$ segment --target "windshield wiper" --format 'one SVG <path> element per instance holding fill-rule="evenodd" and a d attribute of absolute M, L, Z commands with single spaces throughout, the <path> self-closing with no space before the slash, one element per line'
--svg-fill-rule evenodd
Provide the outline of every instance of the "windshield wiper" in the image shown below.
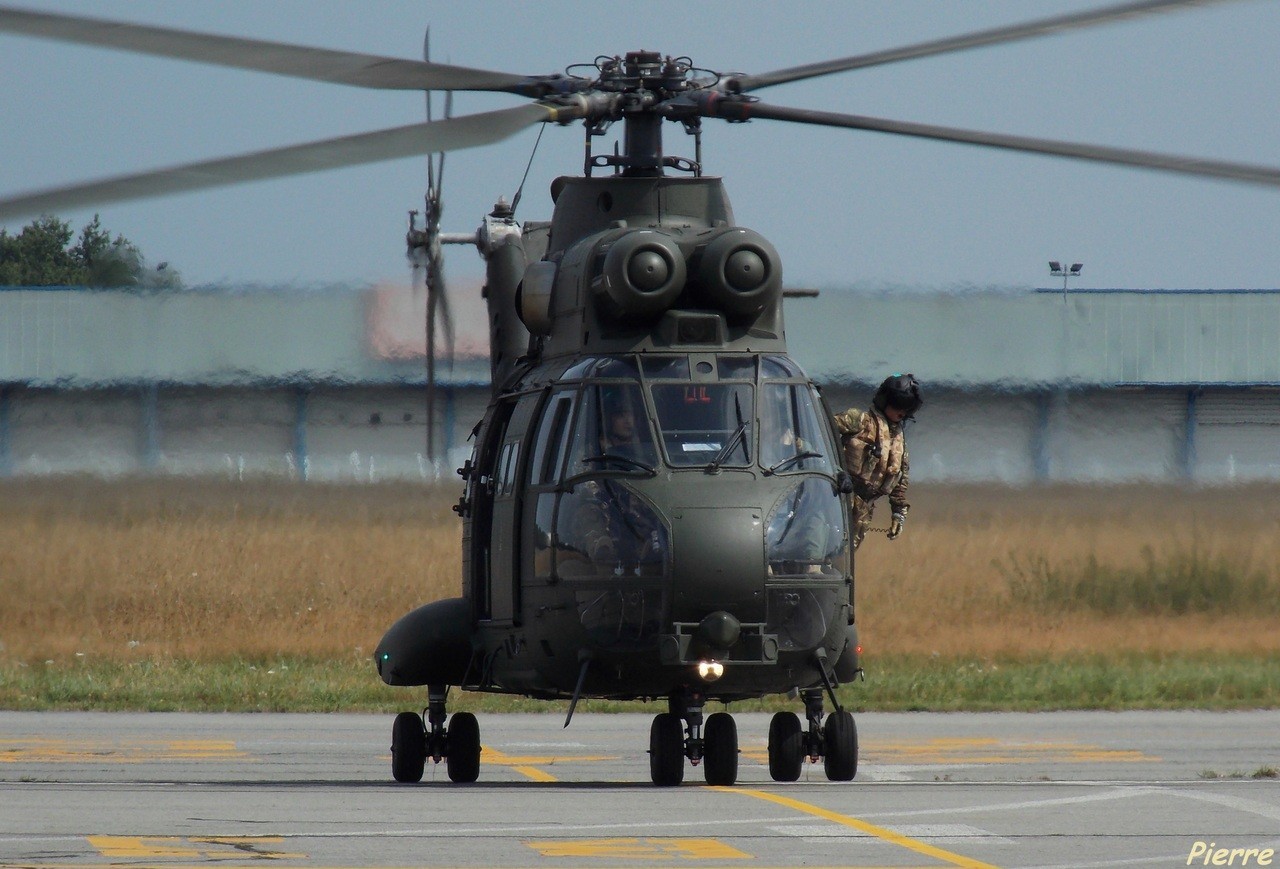
<path fill-rule="evenodd" d="M 716 472 L 737 446 L 744 436 L 748 426 L 748 422 L 743 420 L 733 434 L 709 464 L 704 469 L 708 472 Z"/>
<path fill-rule="evenodd" d="M 783 460 L 764 471 L 765 475 L 771 475 L 796 462 L 809 458 L 823 458 L 823 454 L 812 451 L 804 451 Z"/>

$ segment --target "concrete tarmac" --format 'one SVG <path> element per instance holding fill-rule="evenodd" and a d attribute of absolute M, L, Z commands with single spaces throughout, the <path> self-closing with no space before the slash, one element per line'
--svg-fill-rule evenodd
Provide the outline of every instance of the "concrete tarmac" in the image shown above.
<path fill-rule="evenodd" d="M 401 786 L 390 779 L 390 716 L 0 713 L 0 865 L 42 867 L 545 867 L 937 867 L 1280 866 L 1280 756 L 1280 712 L 1207 713 L 1197 712 L 986 714 L 863 714 L 856 717 L 862 749 L 855 782 L 828 783 L 820 764 L 809 765 L 796 783 L 774 783 L 768 775 L 765 744 L 769 715 L 739 713 L 740 781 L 732 788 L 706 787 L 701 769 L 687 766 L 684 785 L 658 789 L 648 781 L 648 715 L 578 715 L 566 731 L 561 712 L 547 715 L 481 715 L 482 763 L 479 783 L 456 786 L 430 761 L 422 784 Z"/>

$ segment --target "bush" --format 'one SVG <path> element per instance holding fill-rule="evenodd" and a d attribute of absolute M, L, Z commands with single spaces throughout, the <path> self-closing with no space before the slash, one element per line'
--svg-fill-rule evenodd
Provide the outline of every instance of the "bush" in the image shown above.
<path fill-rule="evenodd" d="M 1062 565 L 1051 565 L 1045 557 L 1035 556 L 1022 560 L 1011 554 L 1008 565 L 996 561 L 995 566 L 1004 575 L 1012 602 L 1046 613 L 1085 610 L 1108 615 L 1138 613 L 1142 614 L 1235 613 L 1266 614 L 1280 613 L 1280 589 L 1264 571 L 1253 569 L 1249 564 L 1206 554 L 1197 548 L 1177 549 L 1158 559 L 1150 546 L 1142 547 L 1142 565 L 1117 567 L 1102 563 L 1094 556 Z"/>

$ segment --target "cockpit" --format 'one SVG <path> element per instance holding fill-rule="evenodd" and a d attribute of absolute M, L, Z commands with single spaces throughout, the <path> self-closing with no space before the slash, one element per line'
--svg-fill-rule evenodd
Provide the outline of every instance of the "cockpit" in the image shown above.
<path fill-rule="evenodd" d="M 580 361 L 560 375 L 560 384 L 580 383 L 579 405 L 567 470 L 568 477 L 603 468 L 644 473 L 655 471 L 660 464 L 674 470 L 698 469 L 715 472 L 723 468 L 757 468 L 765 474 L 818 473 L 834 476 L 839 471 L 835 447 L 829 443 L 820 411 L 821 403 L 802 373 L 787 357 L 735 355 L 691 359 L 686 355 L 593 358 Z"/>
<path fill-rule="evenodd" d="M 744 479 L 776 478 L 761 518 L 766 571 L 769 576 L 839 578 L 848 570 L 843 511 L 835 491 L 839 463 L 818 395 L 801 370 L 786 356 L 736 354 L 598 356 L 577 361 L 561 373 L 532 428 L 529 492 L 536 500 L 535 571 L 547 579 L 605 579 L 622 576 L 663 578 L 671 576 L 671 503 L 655 504 L 650 480 L 686 481 L 685 503 L 693 503 L 707 476 L 749 474 Z M 668 500 L 673 492 L 669 485 L 659 490 Z"/>

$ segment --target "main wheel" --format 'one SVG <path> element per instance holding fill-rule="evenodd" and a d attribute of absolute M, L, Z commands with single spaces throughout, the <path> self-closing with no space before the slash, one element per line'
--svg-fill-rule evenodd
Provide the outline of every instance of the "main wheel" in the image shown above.
<path fill-rule="evenodd" d="M 649 754 L 651 777 L 654 784 L 660 786 L 674 786 L 682 783 L 684 772 L 684 736 L 682 718 L 672 713 L 668 712 L 656 715 L 651 725 Z"/>
<path fill-rule="evenodd" d="M 421 716 L 413 712 L 402 712 L 397 715 L 393 724 L 391 752 L 393 777 L 399 782 L 419 782 L 423 776 L 426 757 L 426 734 Z"/>
<path fill-rule="evenodd" d="M 709 785 L 730 786 L 736 783 L 738 768 L 738 738 L 735 720 L 728 712 L 717 712 L 707 718 L 704 729 L 704 745 L 703 754 L 705 779 Z"/>
<path fill-rule="evenodd" d="M 770 724 L 768 740 L 768 756 L 770 776 L 774 781 L 783 782 L 795 781 L 800 777 L 805 756 L 804 735 L 799 717 L 794 712 L 778 712 L 773 717 Z"/>
<path fill-rule="evenodd" d="M 447 772 L 451 781 L 458 783 L 471 783 L 477 780 L 479 772 L 481 748 L 478 723 L 475 716 L 467 711 L 452 714 L 449 720 L 446 742 L 447 746 L 446 760 Z"/>
<path fill-rule="evenodd" d="M 829 715 L 824 726 L 824 765 L 827 778 L 832 781 L 850 781 L 856 776 L 858 746 L 856 728 L 852 714 L 846 710 Z"/>

